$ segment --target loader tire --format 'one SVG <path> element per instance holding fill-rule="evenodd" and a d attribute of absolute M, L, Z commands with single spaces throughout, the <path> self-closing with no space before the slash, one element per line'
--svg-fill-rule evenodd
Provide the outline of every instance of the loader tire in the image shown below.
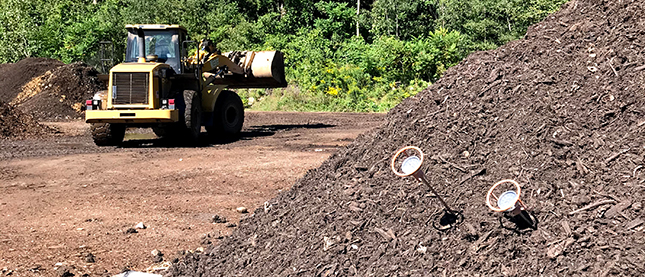
<path fill-rule="evenodd" d="M 200 95 L 196 91 L 190 90 L 185 90 L 183 93 L 184 100 L 185 102 L 184 121 L 185 130 L 184 131 L 188 144 L 195 144 L 198 142 L 201 129 L 202 104 Z"/>
<path fill-rule="evenodd" d="M 125 124 L 101 123 L 93 123 L 90 128 L 93 140 L 97 146 L 114 146 L 119 145 L 123 141 L 126 129 Z"/>
<path fill-rule="evenodd" d="M 213 126 L 207 126 L 206 129 L 210 137 L 221 138 L 237 138 L 243 126 L 244 120 L 244 109 L 242 101 L 236 93 L 232 91 L 222 91 L 216 102 L 215 109 L 213 115 Z"/>

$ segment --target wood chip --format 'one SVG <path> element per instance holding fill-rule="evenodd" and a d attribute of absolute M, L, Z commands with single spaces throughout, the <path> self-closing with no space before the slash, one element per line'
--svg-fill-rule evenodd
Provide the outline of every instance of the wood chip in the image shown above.
<path fill-rule="evenodd" d="M 472 236 L 474 237 L 478 235 L 478 234 L 474 226 L 469 223 L 465 223 L 464 225 L 466 226 L 468 235 Z"/>
<path fill-rule="evenodd" d="M 595 208 L 596 207 L 607 204 L 614 204 L 617 202 L 614 200 L 604 200 L 586 206 L 577 210 L 570 212 L 569 215 L 572 215 L 577 213 L 580 212 Z"/>
<path fill-rule="evenodd" d="M 487 80 L 487 83 L 491 83 L 495 81 L 501 76 L 499 68 L 494 68 L 496 69 L 493 69 L 489 76 Z"/>
<path fill-rule="evenodd" d="M 571 228 L 570 227 L 567 221 L 562 221 L 561 224 L 567 236 L 571 236 L 572 234 Z"/>
<path fill-rule="evenodd" d="M 617 78 L 618 76 L 618 74 L 616 70 L 612 64 L 613 64 L 613 59 L 615 58 L 610 58 L 612 59 L 608 59 L 608 63 L 610 67 L 614 73 Z"/>
<path fill-rule="evenodd" d="M 382 229 L 377 227 L 375 227 L 374 230 L 378 233 L 385 239 L 388 241 L 392 240 L 396 237 L 392 237 L 389 233 Z"/>
<path fill-rule="evenodd" d="M 611 208 L 605 212 L 604 216 L 607 218 L 611 218 L 616 216 L 620 214 L 622 211 L 630 206 L 631 206 L 632 202 L 628 200 L 621 202 Z"/>
<path fill-rule="evenodd" d="M 323 249 L 325 251 L 329 250 L 336 242 L 334 238 L 328 237 L 324 236 L 326 237 L 323 237 L 324 246 Z"/>
<path fill-rule="evenodd" d="M 565 140 L 553 139 L 549 139 L 549 141 L 561 146 L 573 146 L 573 143 Z"/>
<path fill-rule="evenodd" d="M 461 181 L 460 181 L 459 185 L 461 185 L 472 178 L 476 176 L 481 174 L 485 174 L 486 172 L 486 168 L 482 168 L 474 171 L 470 171 L 474 173 L 470 175 L 465 178 Z"/>
<path fill-rule="evenodd" d="M 575 242 L 574 238 L 569 238 L 553 245 L 547 249 L 547 257 L 551 259 L 554 259 L 566 251 L 566 248 Z"/>
<path fill-rule="evenodd" d="M 585 175 L 589 173 L 589 171 L 585 164 L 584 164 L 580 158 L 578 158 L 576 163 L 576 167 L 578 171 L 579 171 L 581 175 Z"/>
<path fill-rule="evenodd" d="M 473 244 L 471 249 L 473 252 L 477 252 L 486 245 L 484 243 L 489 237 L 492 233 L 494 231 L 490 231 L 486 233 L 481 237 Z"/>
<path fill-rule="evenodd" d="M 391 239 L 396 240 L 396 236 L 393 231 L 392 229 L 388 229 L 387 232 L 387 233 Z"/>
<path fill-rule="evenodd" d="M 639 66 L 633 69 L 636 71 L 640 71 L 644 69 L 645 69 L 645 65 L 641 65 L 643 66 Z"/>
<path fill-rule="evenodd" d="M 359 207 L 359 203 L 353 201 L 348 205 L 348 209 L 351 211 L 356 212 L 361 212 L 364 210 Z"/>
<path fill-rule="evenodd" d="M 629 151 L 631 149 L 627 148 L 629 149 L 625 149 L 619 152 L 615 153 L 609 157 L 605 160 L 605 163 L 608 163 L 619 157 L 621 155 Z"/>
<path fill-rule="evenodd" d="M 563 244 L 561 243 L 557 243 L 559 244 L 555 244 L 547 249 L 547 257 L 551 259 L 553 259 L 560 255 L 563 251 Z"/>
<path fill-rule="evenodd" d="M 465 169 L 465 168 L 458 165 L 454 163 L 448 161 L 444 158 L 440 156 L 437 157 L 443 162 L 465 173 L 469 172 Z"/>
<path fill-rule="evenodd" d="M 645 222 L 642 219 L 638 218 L 633 220 L 626 225 L 627 230 L 635 228 L 639 226 Z"/>

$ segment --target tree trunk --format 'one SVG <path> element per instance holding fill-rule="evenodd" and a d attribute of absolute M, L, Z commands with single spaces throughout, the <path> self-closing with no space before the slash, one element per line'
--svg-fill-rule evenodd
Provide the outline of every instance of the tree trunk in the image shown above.
<path fill-rule="evenodd" d="M 360 36 L 359 25 L 360 6 L 360 0 L 357 0 L 357 11 L 356 16 L 357 14 L 356 21 L 356 35 L 357 37 Z"/>

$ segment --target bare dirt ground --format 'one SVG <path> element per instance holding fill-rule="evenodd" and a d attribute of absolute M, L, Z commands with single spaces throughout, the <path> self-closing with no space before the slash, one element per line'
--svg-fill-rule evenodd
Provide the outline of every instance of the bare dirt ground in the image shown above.
<path fill-rule="evenodd" d="M 151 251 L 156 249 L 163 253 L 164 261 L 171 261 L 181 251 L 196 251 L 207 234 L 213 242 L 233 231 L 223 223 L 213 223 L 213 215 L 221 216 L 236 224 L 243 215 L 235 211 L 237 207 L 244 206 L 251 212 L 282 190 L 288 190 L 307 170 L 318 167 L 335 150 L 349 143 L 360 134 L 381 124 L 384 114 L 355 114 L 248 112 L 241 139 L 230 143 L 205 143 L 203 147 L 188 148 L 162 145 L 150 131 L 130 130 L 122 147 L 95 147 L 88 133 L 88 125 L 81 121 L 48 123 L 60 131 L 56 136 L 38 140 L 0 140 L 0 273 L 16 276 L 60 276 L 60 263 L 77 276 L 103 276 L 116 274 L 126 268 L 142 271 L 155 264 Z M 125 232 L 142 221 L 147 227 L 135 233 Z"/>

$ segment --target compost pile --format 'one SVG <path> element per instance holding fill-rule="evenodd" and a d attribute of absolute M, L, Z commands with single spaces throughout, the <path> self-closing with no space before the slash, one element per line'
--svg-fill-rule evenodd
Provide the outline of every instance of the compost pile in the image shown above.
<path fill-rule="evenodd" d="M 5 139 L 12 139 L 34 137 L 38 137 L 53 132 L 53 130 L 38 123 L 31 114 L 22 112 L 13 105 L 7 104 L 22 92 L 23 86 L 33 79 L 51 70 L 64 65 L 64 63 L 53 59 L 45 58 L 27 58 L 15 63 L 0 65 L 0 138 Z"/>
<path fill-rule="evenodd" d="M 585 0 L 569 2 L 557 13 L 530 28 L 525 38 L 491 51 L 474 53 L 458 65 L 448 70 L 442 79 L 419 94 L 406 100 L 391 111 L 382 127 L 359 137 L 349 146 L 330 157 L 320 168 L 310 171 L 287 192 L 281 194 L 241 221 L 233 235 L 213 244 L 202 253 L 189 253 L 174 263 L 167 276 L 537 276 L 562 276 L 599 275 L 642 276 L 645 272 L 645 249 L 643 197 L 645 193 L 645 91 L 643 87 L 645 72 L 645 27 L 641 20 L 645 5 L 642 1 L 609 1 Z M 425 186 L 409 178 L 399 178 L 389 170 L 389 161 L 396 150 L 407 145 L 417 145 L 427 154 L 423 169 L 431 183 L 453 208 L 463 211 L 464 222 L 449 231 L 439 231 L 432 226 L 442 214 L 442 207 Z M 484 202 L 486 192 L 497 180 L 516 179 L 522 186 L 522 200 L 539 221 L 537 229 L 513 230 L 514 224 L 488 209 Z"/>
<path fill-rule="evenodd" d="M 12 101 L 22 90 L 22 86 L 29 82 L 31 79 L 39 76 L 50 70 L 54 69 L 65 64 L 57 60 L 46 58 L 26 58 L 16 63 L 4 64 L 0 67 L 0 101 L 3 101 L 7 103 Z"/>
<path fill-rule="evenodd" d="M 39 137 L 53 132 L 53 130 L 45 126 L 39 124 L 32 116 L 23 113 L 9 105 L 0 101 L 0 139 L 11 139 L 35 137 Z"/>
<path fill-rule="evenodd" d="M 0 68 L 0 99 L 13 107 L 6 108 L 16 109 L 33 116 L 36 120 L 45 121 L 72 119 L 80 117 L 84 107 L 84 101 L 91 98 L 95 92 L 101 90 L 102 84 L 97 76 L 98 72 L 93 68 L 83 63 L 79 62 L 66 65 L 58 60 L 46 58 L 27 58 L 16 63 L 10 64 L 3 64 Z"/>
<path fill-rule="evenodd" d="M 74 119 L 80 117 L 84 108 L 84 101 L 91 98 L 97 91 L 101 90 L 101 81 L 97 78 L 98 73 L 95 69 L 82 62 L 77 62 L 70 64 L 60 66 L 41 75 L 32 79 L 22 86 L 22 90 L 13 100 L 11 104 L 16 106 L 24 112 L 30 113 L 34 115 L 36 119 L 43 121 L 45 120 L 50 121 L 70 119 Z"/>

